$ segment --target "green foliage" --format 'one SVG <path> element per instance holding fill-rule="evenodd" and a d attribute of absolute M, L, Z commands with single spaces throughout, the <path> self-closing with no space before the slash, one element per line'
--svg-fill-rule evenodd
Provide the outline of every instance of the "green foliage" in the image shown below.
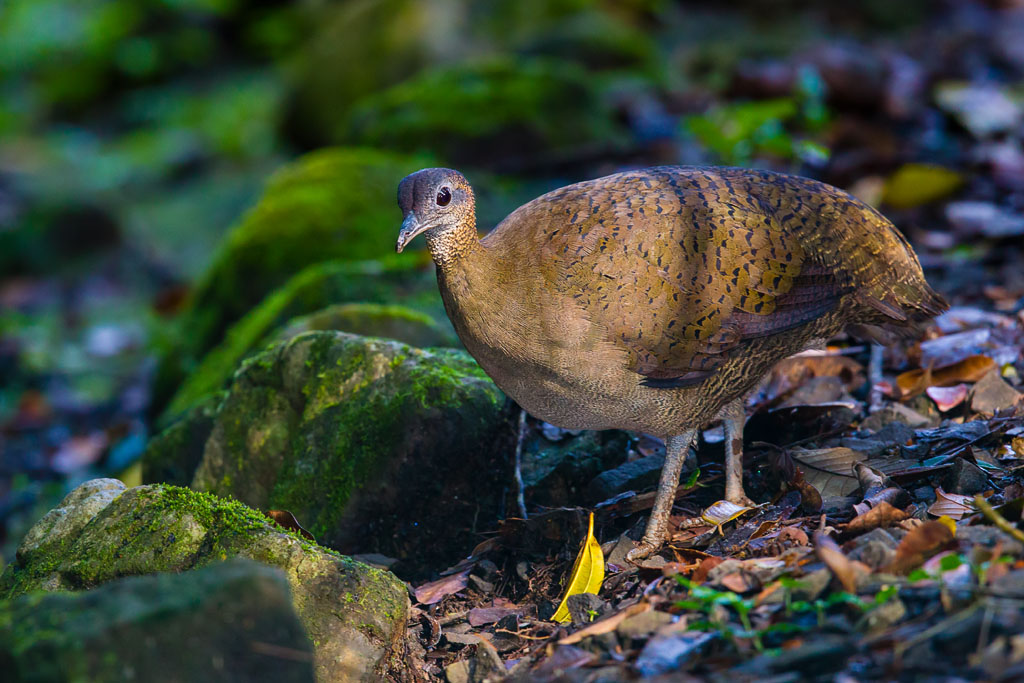
<path fill-rule="evenodd" d="M 721 591 L 706 585 L 697 584 L 678 574 L 675 580 L 688 591 L 687 597 L 674 603 L 677 608 L 702 612 L 708 616 L 707 620 L 695 622 L 690 627 L 697 629 L 715 629 L 726 635 L 735 645 L 740 638 L 749 639 L 757 651 L 764 651 L 763 636 L 771 634 L 799 633 L 807 628 L 797 623 L 780 622 L 754 628 L 750 615 L 756 605 L 754 598 L 743 598 L 734 592 L 727 590 Z M 802 581 L 788 577 L 783 577 L 778 580 L 785 595 L 784 616 L 788 618 L 798 614 L 810 613 L 816 615 L 819 626 L 824 624 L 827 610 L 841 606 L 851 607 L 859 611 L 867 611 L 898 597 L 899 587 L 894 585 L 883 587 L 870 601 L 843 591 L 833 592 L 824 598 L 811 601 L 791 601 L 792 590 L 802 587 Z M 721 608 L 730 608 L 739 619 L 742 629 L 735 629 L 725 618 Z"/>
<path fill-rule="evenodd" d="M 828 158 L 828 150 L 805 135 L 812 135 L 822 129 L 829 119 L 824 103 L 824 85 L 816 71 L 809 67 L 800 71 L 796 95 L 790 97 L 753 101 L 717 106 L 705 114 L 687 117 L 683 127 L 722 162 L 732 165 L 747 165 L 756 157 L 766 155 L 785 160 L 799 159 L 819 163 Z"/>
<path fill-rule="evenodd" d="M 196 355 L 208 349 L 230 325 L 273 290 L 308 265 L 336 259 L 357 261 L 393 252 L 400 217 L 394 203 L 394 189 L 404 176 L 428 164 L 427 160 L 364 149 L 325 149 L 306 155 L 273 175 L 259 203 L 230 231 L 214 261 L 197 286 L 183 324 L 188 331 L 187 349 Z"/>
<path fill-rule="evenodd" d="M 484 163 L 497 161 L 495 155 L 564 150 L 586 143 L 613 141 L 617 133 L 608 109 L 594 91 L 584 69 L 571 63 L 549 60 L 503 57 L 431 70 L 362 100 L 356 105 L 351 118 L 350 139 L 396 149 L 428 151 L 450 159 L 474 158 Z"/>
<path fill-rule="evenodd" d="M 320 310 L 333 303 L 351 302 L 376 303 L 401 303 L 419 310 L 428 310 L 438 318 L 444 317 L 433 273 L 396 263 L 366 262 L 347 263 L 334 261 L 310 266 L 300 271 L 279 289 L 269 295 L 228 329 L 222 340 L 199 360 L 178 389 L 165 412 L 165 416 L 175 416 L 209 394 L 223 387 L 246 356 L 271 342 L 274 330 L 294 318 Z M 365 328 L 344 330 L 362 334 L 371 330 Z"/>

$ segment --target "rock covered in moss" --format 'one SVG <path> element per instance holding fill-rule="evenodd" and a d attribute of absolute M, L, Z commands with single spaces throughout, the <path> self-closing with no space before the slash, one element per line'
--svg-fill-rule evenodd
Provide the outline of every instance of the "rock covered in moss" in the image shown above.
<path fill-rule="evenodd" d="M 290 134 L 309 146 L 337 143 L 348 138 L 345 121 L 355 102 L 391 86 L 417 78 L 424 70 L 504 55 L 514 59 L 530 56 L 556 56 L 598 73 L 610 68 L 650 72 L 651 62 L 657 62 L 648 24 L 664 7 L 662 0 L 644 0 L 612 4 L 598 0 L 487 0 L 479 3 L 454 0 L 426 3 L 415 0 L 355 0 L 344 3 L 325 3 L 314 9 L 316 30 L 292 63 L 293 94 L 288 125 Z M 542 109 L 537 115 L 549 116 L 551 111 Z M 496 115 L 507 102 L 493 108 Z"/>
<path fill-rule="evenodd" d="M 284 285 L 273 292 L 229 328 L 223 339 L 201 357 L 192 357 L 190 369 L 165 410 L 165 417 L 177 416 L 211 393 L 223 388 L 244 358 L 268 344 L 276 336 L 274 331 L 297 317 L 314 313 L 332 305 L 351 302 L 401 305 L 426 314 L 447 324 L 432 268 L 426 270 L 399 264 L 385 264 L 375 261 L 354 262 L 332 261 L 310 266 L 297 273 Z M 164 378 L 165 383 L 175 382 L 182 376 L 186 358 L 179 357 L 175 371 Z M 361 334 L 360 326 L 347 331 Z"/>
<path fill-rule="evenodd" d="M 184 574 L 160 574 L 116 580 L 89 591 L 73 593 L 36 593 L 0 603 L 0 661 L 4 662 L 4 680 L 13 683 L 23 681 L 204 680 L 297 682 L 314 680 L 312 645 L 293 609 L 288 583 L 282 571 L 252 562 L 236 559 Z M 287 651 L 288 657 L 275 656 Z"/>
<path fill-rule="evenodd" d="M 322 542 L 345 552 L 376 552 L 403 560 L 406 571 L 449 561 L 446 548 L 475 545 L 473 523 L 488 524 L 497 517 L 508 476 L 509 450 L 514 431 L 504 396 L 465 352 L 446 349 L 421 350 L 401 343 L 334 332 L 308 332 L 250 359 L 235 377 L 206 447 L 192 487 L 236 498 L 257 508 L 288 509 Z"/>
<path fill-rule="evenodd" d="M 190 483 L 198 466 L 224 397 L 224 392 L 214 392 L 170 420 L 162 431 L 149 441 L 141 459 L 142 479 L 143 483 L 163 483 L 186 486 Z"/>
<path fill-rule="evenodd" d="M 260 201 L 231 229 L 211 265 L 198 284 L 184 322 L 188 347 L 202 351 L 217 341 L 226 328 L 277 287 L 309 265 L 336 259 L 353 261 L 377 257 L 393 252 L 397 219 L 393 190 L 405 175 L 429 163 L 425 160 L 370 149 L 336 148 L 315 151 L 282 168 L 269 181 Z"/>
<path fill-rule="evenodd" d="M 283 569 L 291 589 L 295 611 L 315 646 L 315 666 L 320 680 L 348 680 L 371 679 L 395 663 L 394 656 L 404 630 L 408 601 L 403 584 L 388 572 L 375 569 L 320 547 L 286 531 L 260 513 L 237 502 L 173 486 L 151 485 L 127 489 L 117 480 L 94 480 L 79 487 L 31 530 L 0 578 L 0 598 L 12 598 L 33 590 L 88 590 L 116 578 L 158 572 L 178 572 L 198 568 L 232 557 L 243 557 Z"/>
<path fill-rule="evenodd" d="M 618 137 L 608 106 L 604 106 L 585 70 L 575 64 L 558 60 L 501 57 L 433 69 L 360 101 L 351 114 L 349 138 L 395 149 L 428 151 L 454 161 L 487 163 L 537 152 L 562 152 L 587 144 L 607 144 Z"/>
<path fill-rule="evenodd" d="M 285 341 L 307 331 L 340 331 L 364 336 L 391 339 L 422 348 L 441 346 L 453 346 L 456 342 L 453 334 L 425 313 L 402 306 L 359 302 L 333 305 L 311 314 L 296 318 L 270 335 L 270 342 Z"/>

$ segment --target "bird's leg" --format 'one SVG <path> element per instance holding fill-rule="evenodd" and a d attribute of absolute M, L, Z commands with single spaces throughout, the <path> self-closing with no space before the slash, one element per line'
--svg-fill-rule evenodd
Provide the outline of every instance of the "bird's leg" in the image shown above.
<path fill-rule="evenodd" d="M 668 521 L 673 504 L 682 466 L 687 453 L 693 443 L 697 433 L 696 428 L 685 432 L 681 435 L 668 438 L 666 442 L 666 456 L 659 482 L 654 505 L 641 544 L 627 554 L 627 559 L 633 561 L 646 558 L 661 547 L 668 534 Z"/>
<path fill-rule="evenodd" d="M 521 467 L 523 444 L 526 432 L 526 420 L 527 414 L 525 409 L 520 409 L 520 413 L 517 425 L 517 441 L 514 456 L 514 477 L 516 492 L 516 499 L 518 511 L 521 518 L 527 520 L 527 514 L 524 496 L 524 486 Z"/>
<path fill-rule="evenodd" d="M 745 422 L 744 403 L 743 399 L 739 398 L 732 401 L 726 405 L 722 412 L 722 417 L 724 425 L 726 468 L 725 499 L 730 502 L 745 506 L 752 506 L 756 505 L 745 494 L 743 486 L 743 464 L 742 460 L 743 442 L 743 431 Z"/>

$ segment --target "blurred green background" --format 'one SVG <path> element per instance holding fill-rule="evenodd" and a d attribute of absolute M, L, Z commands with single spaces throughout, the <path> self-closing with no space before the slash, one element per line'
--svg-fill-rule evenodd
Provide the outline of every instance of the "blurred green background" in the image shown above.
<path fill-rule="evenodd" d="M 768 167 L 826 179 L 882 207 L 921 245 L 929 269 L 958 257 L 969 296 L 971 267 L 986 258 L 947 209 L 950 198 L 972 198 L 1011 220 L 1024 192 L 1024 156 L 1020 151 L 1023 21 L 1013 2 L 882 0 L 859 2 L 671 2 L 667 0 L 377 0 L 278 2 L 271 0 L 5 0 L 0 9 L 0 516 L 4 521 L 5 555 L 28 523 L 73 484 L 101 473 L 137 478 L 136 463 L 152 433 L 218 390 L 245 354 L 277 337 L 276 328 L 334 301 L 402 302 L 432 317 L 439 336 L 449 334 L 424 254 L 392 255 L 400 215 L 393 200 L 398 179 L 423 165 L 456 165 L 477 187 L 481 229 L 488 229 L 522 202 L 565 183 L 642 165 L 717 163 Z M 402 272 L 383 287 L 370 275 Z"/>

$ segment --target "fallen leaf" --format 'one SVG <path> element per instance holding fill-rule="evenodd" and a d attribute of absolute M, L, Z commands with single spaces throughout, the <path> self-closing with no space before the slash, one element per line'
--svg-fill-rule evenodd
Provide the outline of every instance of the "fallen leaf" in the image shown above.
<path fill-rule="evenodd" d="M 951 387 L 941 387 L 933 386 L 926 389 L 927 396 L 933 400 L 940 412 L 946 412 L 961 404 L 966 399 L 969 388 L 967 384 L 962 383 Z"/>
<path fill-rule="evenodd" d="M 495 606 L 490 607 L 477 607 L 470 610 L 467 619 L 468 623 L 473 627 L 477 627 L 497 622 L 510 614 L 518 614 L 522 611 L 518 608 Z"/>
<path fill-rule="evenodd" d="M 877 528 L 884 528 L 895 525 L 909 517 L 908 513 L 893 506 L 887 502 L 882 501 L 864 513 L 860 514 L 848 523 L 839 527 L 845 533 L 853 535 L 863 534 Z"/>
<path fill-rule="evenodd" d="M 582 546 L 573 566 L 566 592 L 551 620 L 561 623 L 570 622 L 571 618 L 567 605 L 568 598 L 573 595 L 585 593 L 598 594 L 604 579 L 604 557 L 600 546 L 593 534 L 594 515 L 590 513 L 587 533 Z"/>
<path fill-rule="evenodd" d="M 937 165 L 909 163 L 899 168 L 886 182 L 883 192 L 883 202 L 896 209 L 907 209 L 926 204 L 950 195 L 962 185 L 963 177 L 957 172 Z"/>
<path fill-rule="evenodd" d="M 932 369 L 928 368 L 917 369 L 901 373 L 896 379 L 896 386 L 899 390 L 899 399 L 907 399 L 916 396 L 933 386 L 943 387 L 955 385 L 961 383 L 973 383 L 985 376 L 995 365 L 995 361 L 991 357 L 980 355 L 972 355 L 955 363 Z"/>
<path fill-rule="evenodd" d="M 265 514 L 280 526 L 286 529 L 297 533 L 309 540 L 315 543 L 316 540 L 312 533 L 303 528 L 295 517 L 290 511 L 284 510 L 270 510 Z"/>
<path fill-rule="evenodd" d="M 937 516 L 946 516 L 954 520 L 962 519 L 965 515 L 974 512 L 973 499 L 971 496 L 945 492 L 942 488 L 935 488 L 936 501 L 929 506 L 928 513 Z"/>
<path fill-rule="evenodd" d="M 927 521 L 909 530 L 897 547 L 895 557 L 886 570 L 893 573 L 904 574 L 919 566 L 928 558 L 954 545 L 955 541 L 955 525 L 947 516 L 946 521 L 939 520 Z"/>
<path fill-rule="evenodd" d="M 422 585 L 415 589 L 415 595 L 417 602 L 426 605 L 437 603 L 446 596 L 462 590 L 467 587 L 469 571 L 473 568 L 469 567 L 461 571 Z"/>
<path fill-rule="evenodd" d="M 1020 402 L 1022 395 L 1009 385 L 1000 375 L 998 368 L 994 367 L 977 382 L 972 393 L 971 402 L 971 410 L 987 415 L 993 415 L 1001 411 L 1011 409 Z"/>
<path fill-rule="evenodd" d="M 703 559 L 698 567 L 691 577 L 691 581 L 697 584 L 703 583 L 712 569 L 724 562 L 726 558 L 715 556 Z"/>
<path fill-rule="evenodd" d="M 977 138 L 985 138 L 992 135 L 1014 129 L 1019 125 L 1024 115 L 1021 105 L 1004 89 L 988 83 L 974 83 L 955 81 L 945 81 L 936 85 L 934 92 L 935 100 L 939 107 L 952 115 L 969 131 Z"/>
<path fill-rule="evenodd" d="M 815 551 L 818 557 L 823 561 L 847 592 L 852 593 L 856 591 L 856 571 L 853 562 L 844 555 L 838 545 L 824 533 L 819 531 L 814 534 Z"/>
<path fill-rule="evenodd" d="M 630 606 L 608 617 L 593 623 L 558 641 L 559 645 L 567 645 L 577 643 L 588 637 L 611 632 L 615 630 L 619 624 L 629 617 L 645 612 L 652 608 L 649 602 L 641 602 Z"/>
<path fill-rule="evenodd" d="M 796 475 L 790 483 L 794 488 L 800 492 L 801 498 L 801 504 L 805 511 L 809 513 L 816 513 L 821 510 L 823 504 L 822 497 L 819 491 L 805 479 L 801 470 L 798 470 Z"/>
<path fill-rule="evenodd" d="M 981 235 L 993 238 L 1003 238 L 1024 235 L 1024 217 L 1015 212 L 1004 209 L 991 202 L 975 201 L 961 201 L 947 203 L 945 210 L 947 219 L 954 227 L 961 237 L 972 238 Z"/>
<path fill-rule="evenodd" d="M 823 498 L 838 497 L 849 495 L 859 487 L 859 483 L 853 472 L 853 466 L 867 458 L 863 453 L 843 447 L 808 450 L 802 449 L 792 449 L 789 454 L 800 466 L 803 471 L 805 481 L 814 487 Z"/>
<path fill-rule="evenodd" d="M 761 582 L 754 573 L 742 569 L 720 578 L 718 582 L 721 586 L 736 593 L 741 594 L 747 593 L 754 590 L 760 590 L 761 586 Z"/>
<path fill-rule="evenodd" d="M 739 505 L 725 500 L 719 500 L 707 508 L 702 513 L 701 518 L 713 526 L 718 527 L 737 518 L 753 508 Z"/>

